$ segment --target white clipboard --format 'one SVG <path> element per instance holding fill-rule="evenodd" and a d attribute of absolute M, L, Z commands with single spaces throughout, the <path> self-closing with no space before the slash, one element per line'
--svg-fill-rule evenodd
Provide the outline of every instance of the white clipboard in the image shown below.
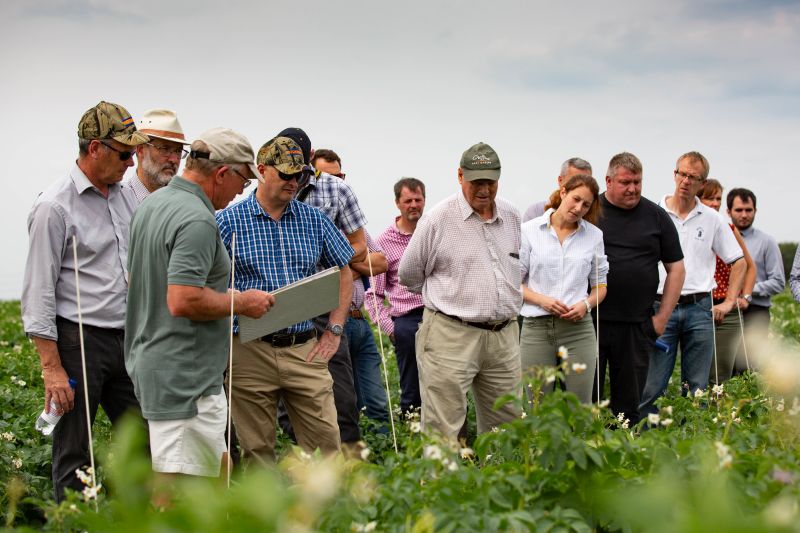
<path fill-rule="evenodd" d="M 339 306 L 340 276 L 340 268 L 332 267 L 278 289 L 271 293 L 275 298 L 275 303 L 272 308 L 259 319 L 251 318 L 238 314 L 239 336 L 241 342 L 245 343 L 286 328 L 297 323 L 326 313 Z"/>

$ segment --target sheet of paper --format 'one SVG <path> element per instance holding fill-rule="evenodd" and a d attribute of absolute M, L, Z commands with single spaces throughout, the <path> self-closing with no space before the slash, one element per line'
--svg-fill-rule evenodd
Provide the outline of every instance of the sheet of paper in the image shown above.
<path fill-rule="evenodd" d="M 337 266 L 319 272 L 311 276 L 280 288 L 272 292 L 275 298 L 275 305 L 259 319 L 254 319 L 240 315 L 238 317 L 240 342 L 245 343 L 286 328 L 297 323 L 326 313 L 335 308 L 339 305 L 340 274 Z"/>

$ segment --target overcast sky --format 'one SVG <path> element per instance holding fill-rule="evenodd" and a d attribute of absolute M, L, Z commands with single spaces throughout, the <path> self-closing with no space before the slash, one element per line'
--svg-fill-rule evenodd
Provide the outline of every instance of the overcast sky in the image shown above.
<path fill-rule="evenodd" d="M 457 189 L 456 171 L 462 150 L 481 140 L 494 146 L 503 166 L 499 192 L 523 210 L 552 191 L 561 161 L 579 155 L 593 163 L 595 177 L 603 178 L 609 158 L 622 150 L 636 153 L 644 163 L 644 195 L 655 200 L 674 189 L 672 173 L 678 154 L 699 149 L 711 161 L 711 175 L 729 187 L 751 187 L 759 198 L 756 225 L 783 241 L 800 241 L 795 162 L 800 143 L 800 2 L 779 0 L 548 2 L 377 1 L 272 3 L 230 0 L 224 2 L 182 1 L 4 0 L 0 6 L 0 117 L 0 146 L 8 201 L 0 212 L 4 232 L 0 279 L 0 298 L 19 298 L 27 249 L 26 215 L 39 192 L 68 173 L 77 154 L 76 125 L 84 111 L 102 99 L 121 104 L 137 119 L 147 108 L 166 107 L 176 111 L 189 138 L 213 126 L 226 126 L 243 132 L 256 148 L 286 126 L 305 128 L 315 146 L 336 149 L 369 220 L 368 229 L 377 236 L 394 218 L 392 184 L 402 176 L 415 176 L 427 183 L 429 208 Z"/>

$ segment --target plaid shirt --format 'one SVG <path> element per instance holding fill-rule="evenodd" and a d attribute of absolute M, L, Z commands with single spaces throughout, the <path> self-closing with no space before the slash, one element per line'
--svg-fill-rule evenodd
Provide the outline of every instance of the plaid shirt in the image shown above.
<path fill-rule="evenodd" d="M 395 223 L 390 226 L 377 238 L 377 242 L 386 255 L 388 263 L 388 269 L 386 273 L 375 277 L 374 284 L 367 292 L 365 296 L 367 310 L 373 321 L 379 323 L 380 327 L 389 335 L 393 334 L 394 328 L 392 317 L 402 316 L 413 310 L 423 306 L 422 296 L 411 292 L 399 282 L 398 275 L 399 264 L 403 254 L 411 239 L 412 235 L 403 233 L 398 230 Z M 389 300 L 389 308 L 383 305 L 384 298 Z M 377 316 L 374 315 L 377 308 Z"/>
<path fill-rule="evenodd" d="M 235 272 L 234 285 L 237 290 L 257 289 L 269 292 L 314 274 L 318 263 L 325 268 L 346 266 L 354 252 L 345 238 L 320 211 L 294 200 L 289 203 L 279 220 L 273 220 L 257 201 L 254 192 L 243 200 L 217 213 L 216 217 L 222 239 L 230 256 L 232 235 L 236 233 Z M 287 333 L 297 333 L 309 330 L 313 324 L 307 320 L 289 327 Z M 234 331 L 238 333 L 238 321 L 234 326 Z"/>
<path fill-rule="evenodd" d="M 303 202 L 322 211 L 346 236 L 367 225 L 367 221 L 361 209 L 357 198 L 350 186 L 341 179 L 325 173 L 320 173 L 316 176 L 311 176 L 307 184 L 298 190 L 298 195 L 307 187 L 312 188 Z"/>

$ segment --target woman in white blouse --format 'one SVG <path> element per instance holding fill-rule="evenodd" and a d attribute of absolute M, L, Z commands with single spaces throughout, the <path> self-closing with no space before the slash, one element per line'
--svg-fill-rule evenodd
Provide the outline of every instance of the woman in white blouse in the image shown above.
<path fill-rule="evenodd" d="M 520 344 L 523 373 L 533 367 L 555 366 L 560 363 L 558 350 L 562 346 L 567 347 L 569 370 L 565 380 L 566 390 L 575 394 L 582 403 L 591 403 L 592 388 L 596 365 L 596 336 L 590 313 L 605 297 L 608 266 L 603 244 L 602 231 L 595 226 L 599 213 L 599 189 L 594 177 L 580 174 L 572 177 L 551 195 L 546 213 L 523 224 L 520 257 L 523 276 L 523 293 L 524 301 L 521 311 L 523 321 Z M 545 392 L 552 392 L 554 384 L 545 384 Z"/>

